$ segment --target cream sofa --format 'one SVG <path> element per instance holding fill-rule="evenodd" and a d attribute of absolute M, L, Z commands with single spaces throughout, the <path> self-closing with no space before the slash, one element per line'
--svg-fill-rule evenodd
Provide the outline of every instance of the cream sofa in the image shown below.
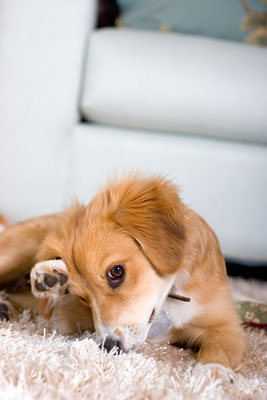
<path fill-rule="evenodd" d="M 267 262 L 267 256 L 267 56 L 266 50 L 248 45 L 186 35 L 116 29 L 94 30 L 96 8 L 94 0 L 0 0 L 0 209 L 14 221 L 62 209 L 75 195 L 86 203 L 112 174 L 131 169 L 145 172 L 166 174 L 180 185 L 182 198 L 205 218 L 217 233 L 225 256 L 246 262 Z"/>

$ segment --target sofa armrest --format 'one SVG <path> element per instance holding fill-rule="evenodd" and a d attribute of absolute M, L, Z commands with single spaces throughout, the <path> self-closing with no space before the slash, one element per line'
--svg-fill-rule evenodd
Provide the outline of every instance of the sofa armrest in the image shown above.
<path fill-rule="evenodd" d="M 15 220 L 42 213 L 50 212 L 61 207 L 66 177 L 66 164 L 70 132 L 78 117 L 78 103 L 85 49 L 89 33 L 94 28 L 96 12 L 95 0 L 0 0 L 0 125 L 0 210 Z"/>

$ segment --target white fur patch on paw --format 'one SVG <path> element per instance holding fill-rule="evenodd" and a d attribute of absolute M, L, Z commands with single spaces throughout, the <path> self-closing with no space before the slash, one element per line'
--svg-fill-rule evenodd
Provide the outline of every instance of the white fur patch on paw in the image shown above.
<path fill-rule="evenodd" d="M 66 263 L 60 259 L 58 260 L 53 260 L 43 261 L 38 263 L 32 268 L 31 273 L 31 285 L 34 296 L 39 297 L 48 297 L 56 299 L 63 295 L 67 294 L 68 274 Z"/>
<path fill-rule="evenodd" d="M 0 223 L 0 233 L 5 230 L 5 226 L 4 225 Z"/>
<path fill-rule="evenodd" d="M 230 368 L 227 368 L 220 364 L 215 363 L 205 364 L 198 363 L 195 367 L 194 369 L 196 373 L 203 372 L 208 374 L 210 378 L 219 379 L 225 379 L 233 383 L 235 382 L 236 376 L 235 372 Z"/>

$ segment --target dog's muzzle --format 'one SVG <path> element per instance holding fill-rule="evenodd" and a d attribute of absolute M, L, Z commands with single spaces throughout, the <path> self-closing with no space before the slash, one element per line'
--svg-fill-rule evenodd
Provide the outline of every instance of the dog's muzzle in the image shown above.
<path fill-rule="evenodd" d="M 121 340 L 118 336 L 111 332 L 105 336 L 104 340 L 102 339 L 100 343 L 100 347 L 104 349 L 109 353 L 114 348 L 114 354 L 118 354 L 122 352 L 126 353 L 129 351 L 134 349 L 143 343 L 146 337 L 158 339 L 165 335 L 169 332 L 172 323 L 167 314 L 163 309 L 157 315 L 152 324 L 147 334 L 142 336 L 138 338 L 134 337 L 131 337 L 131 335 L 127 334 L 123 336 Z"/>

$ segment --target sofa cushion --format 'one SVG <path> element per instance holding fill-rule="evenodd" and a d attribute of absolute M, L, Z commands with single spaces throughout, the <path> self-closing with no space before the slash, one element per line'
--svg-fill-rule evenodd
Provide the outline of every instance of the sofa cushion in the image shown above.
<path fill-rule="evenodd" d="M 187 35 L 111 28 L 95 31 L 92 36 L 89 49 L 84 90 L 81 107 L 84 117 L 95 122 L 129 127 L 190 133 L 267 143 L 267 81 L 266 77 L 267 65 L 267 53 L 265 49 L 242 44 Z"/>
<path fill-rule="evenodd" d="M 106 126 L 98 124 L 81 124 L 76 126 L 72 138 L 67 191 L 64 198 L 71 198 L 75 195 L 86 204 L 96 192 L 103 187 L 109 177 L 129 171 L 137 171 L 148 174 L 164 174 L 169 178 L 174 179 L 181 188 L 181 196 L 184 201 L 204 218 L 212 227 L 218 236 L 224 255 L 234 260 L 242 260 L 246 262 L 267 262 L 267 248 L 266 244 L 267 230 L 267 215 L 266 211 L 267 197 L 267 146 L 242 142 L 222 140 L 182 134 L 176 135 L 166 132 L 154 132 Z"/>

